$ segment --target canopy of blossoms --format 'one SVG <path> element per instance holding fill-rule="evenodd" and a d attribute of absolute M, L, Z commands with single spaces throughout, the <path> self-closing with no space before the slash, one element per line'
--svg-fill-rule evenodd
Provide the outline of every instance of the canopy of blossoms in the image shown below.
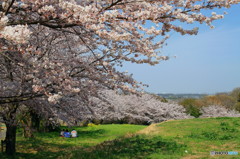
<path fill-rule="evenodd" d="M 100 87 L 115 89 L 121 89 L 125 91 L 135 92 L 142 85 L 124 72 L 118 72 L 114 66 L 122 66 L 123 61 L 127 61 L 140 64 L 145 63 L 152 65 L 159 63 L 159 61 L 168 59 L 168 57 L 161 54 L 159 50 L 163 46 L 166 39 L 168 38 L 167 33 L 171 31 L 178 32 L 182 34 L 197 34 L 198 28 L 193 28 L 188 30 L 175 24 L 180 23 L 195 23 L 193 22 L 205 23 L 211 27 L 214 20 L 223 18 L 223 16 L 214 12 L 210 15 L 204 15 L 201 11 L 224 7 L 228 8 L 233 4 L 238 4 L 240 0 L 157 0 L 153 1 L 147 0 L 138 1 L 132 0 L 20 0 L 3 0 L 0 5 L 0 63 L 2 70 L 0 73 L 1 80 L 0 97 L 0 103 L 5 103 L 22 101 L 41 96 L 47 96 L 49 102 L 56 102 L 63 96 L 70 93 L 77 93 L 81 92 L 85 94 L 84 100 L 90 92 L 94 92 Z M 152 22 L 152 27 L 147 27 L 146 23 Z M 156 42 L 156 38 L 161 39 Z"/>

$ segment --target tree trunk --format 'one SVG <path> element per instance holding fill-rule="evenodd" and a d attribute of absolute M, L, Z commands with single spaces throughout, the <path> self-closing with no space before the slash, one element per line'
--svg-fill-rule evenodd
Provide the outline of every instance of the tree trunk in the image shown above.
<path fill-rule="evenodd" d="M 23 134 L 25 138 L 30 138 L 34 137 L 33 132 L 31 126 L 31 122 L 28 120 L 26 120 L 25 123 L 22 121 L 23 130 Z"/>
<path fill-rule="evenodd" d="M 16 145 L 15 147 L 16 141 L 16 134 L 17 124 L 16 113 L 19 105 L 17 102 L 16 104 L 8 105 L 9 109 L 8 113 L 7 111 L 4 117 L 3 115 L 3 120 L 5 121 L 6 129 L 7 127 L 5 142 L 6 140 L 6 154 L 10 156 L 14 156 L 16 151 Z"/>
<path fill-rule="evenodd" d="M 15 148 L 16 140 L 16 131 L 17 127 L 14 125 L 13 125 L 6 123 L 7 130 L 6 135 L 6 151 L 7 155 L 14 155 L 16 151 L 16 146 Z"/>
<path fill-rule="evenodd" d="M 41 120 L 38 114 L 33 111 L 30 111 L 31 120 L 32 128 L 36 130 L 36 131 L 40 131 L 40 120 Z"/>
<path fill-rule="evenodd" d="M 56 129 L 54 127 L 51 123 L 47 123 L 45 129 L 46 127 L 45 131 L 46 129 L 46 132 L 52 132 Z"/>

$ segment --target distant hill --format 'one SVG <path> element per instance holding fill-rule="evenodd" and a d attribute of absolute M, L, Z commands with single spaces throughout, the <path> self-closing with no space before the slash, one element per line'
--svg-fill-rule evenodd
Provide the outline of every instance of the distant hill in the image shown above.
<path fill-rule="evenodd" d="M 160 94 L 156 94 L 164 98 L 169 99 L 176 99 L 191 98 L 197 98 L 195 99 L 201 98 L 205 96 L 208 96 L 208 94 L 180 94 L 166 93 L 158 93 Z"/>

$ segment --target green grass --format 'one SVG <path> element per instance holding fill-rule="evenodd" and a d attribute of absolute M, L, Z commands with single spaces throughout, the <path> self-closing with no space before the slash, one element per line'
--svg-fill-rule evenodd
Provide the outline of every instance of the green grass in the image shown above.
<path fill-rule="evenodd" d="M 67 138 L 59 137 L 59 132 L 41 133 L 36 133 L 34 138 L 27 139 L 23 137 L 20 132 L 17 136 L 17 151 L 16 158 L 44 159 L 67 158 L 71 158 L 71 156 L 79 150 L 79 151 L 101 143 L 105 141 L 113 140 L 117 138 L 123 137 L 125 135 L 132 134 L 146 127 L 141 125 L 132 125 L 124 124 L 120 125 L 114 124 L 108 125 L 97 125 L 89 127 L 74 127 L 78 132 L 79 138 Z M 0 158 L 8 158 L 0 153 Z M 63 127 L 61 128 L 65 129 L 68 127 Z"/>
<path fill-rule="evenodd" d="M 74 128 L 78 131 L 79 137 L 77 138 L 66 138 L 58 137 L 59 133 L 57 132 L 35 134 L 36 138 L 32 139 L 27 139 L 20 136 L 17 137 L 17 148 L 18 152 L 15 158 L 46 159 L 111 159 L 177 159 L 181 158 L 185 159 L 198 158 L 204 159 L 213 158 L 240 158 L 240 155 L 232 156 L 210 156 L 210 151 L 236 151 L 240 153 L 240 118 L 208 118 L 206 119 L 193 119 L 169 121 L 149 126 L 129 125 L 125 124 L 121 125 L 114 124 L 110 125 L 101 125 L 90 127 L 78 127 Z M 0 157 L 5 158 L 7 157 L 0 153 Z"/>
<path fill-rule="evenodd" d="M 172 155 L 176 154 L 183 153 L 186 146 L 182 144 L 177 144 L 175 141 L 171 140 L 165 140 L 158 136 L 154 137 L 150 137 L 143 135 L 136 135 L 136 136 L 120 138 L 115 140 L 102 143 L 87 150 L 79 151 L 77 151 L 73 157 L 74 158 L 78 158 L 79 155 L 83 159 L 130 159 L 128 158 L 137 159 L 148 159 L 151 154 L 156 153 L 164 155 L 168 155 L 170 152 Z"/>
<path fill-rule="evenodd" d="M 112 140 L 125 135 L 128 133 L 133 133 L 142 129 L 146 127 L 147 126 L 137 125 L 131 125 L 125 124 L 119 125 L 115 124 L 112 124 L 108 125 L 96 125 L 88 127 L 71 127 L 77 130 L 79 137 L 77 138 L 67 138 L 57 137 L 59 136 L 59 132 L 45 133 L 39 133 L 37 134 L 37 138 L 39 138 L 43 141 L 48 143 L 59 144 L 63 144 L 66 146 L 82 146 L 86 147 L 95 145 L 107 140 Z M 63 127 L 61 128 L 65 129 L 68 127 Z"/>
<path fill-rule="evenodd" d="M 240 152 L 240 118 L 229 118 L 223 117 L 225 118 L 214 118 L 196 119 L 182 120 L 174 121 L 170 121 L 157 125 L 156 134 L 164 138 L 169 139 L 174 139 L 177 143 L 181 143 L 187 145 L 187 152 L 184 156 L 187 158 L 228 158 L 240 158 L 240 155 L 234 156 L 210 156 L 210 151 L 238 151 L 239 154 Z"/>

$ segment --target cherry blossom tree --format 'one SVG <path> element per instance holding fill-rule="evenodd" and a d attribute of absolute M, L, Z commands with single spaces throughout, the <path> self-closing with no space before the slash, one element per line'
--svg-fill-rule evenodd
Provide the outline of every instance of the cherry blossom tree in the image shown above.
<path fill-rule="evenodd" d="M 238 111 L 229 109 L 223 106 L 216 105 L 212 105 L 210 106 L 202 107 L 201 111 L 202 115 L 201 114 L 200 118 L 213 117 L 240 117 L 240 113 Z"/>
<path fill-rule="evenodd" d="M 184 107 L 180 105 L 172 103 L 163 103 L 154 95 L 149 94 L 145 93 L 140 96 L 133 94 L 129 94 L 127 95 L 123 94 L 119 94 L 111 90 L 105 90 L 101 92 L 100 98 L 94 97 L 91 99 L 93 103 L 97 103 L 92 106 L 92 110 L 94 111 L 93 115 L 89 116 L 89 120 L 96 121 L 101 121 L 104 123 L 112 123 L 116 122 L 120 123 L 139 124 L 146 124 L 157 123 L 168 120 L 182 119 L 195 118 L 187 114 Z M 88 114 L 88 111 L 84 112 Z M 83 116 L 87 117 L 87 114 Z"/>
<path fill-rule="evenodd" d="M 183 35 L 188 34 L 193 35 L 197 34 L 198 28 L 193 28 L 188 30 L 177 25 L 176 21 L 190 24 L 195 22 L 204 23 L 212 27 L 212 21 L 223 18 L 223 16 L 213 12 L 211 15 L 203 14 L 202 10 L 209 10 L 215 8 L 229 7 L 233 4 L 239 3 L 239 0 L 160 0 L 153 1 L 145 0 L 140 1 L 130 0 L 15 0 L 3 0 L 0 4 L 0 92 L 1 116 L 7 126 L 7 154 L 14 154 L 15 151 L 16 113 L 21 104 L 27 105 L 34 100 L 47 101 L 52 104 L 45 104 L 45 111 L 59 105 L 57 109 L 65 109 L 66 105 L 58 103 L 62 100 L 71 99 L 77 95 L 84 105 L 89 105 L 89 97 L 98 96 L 98 89 L 119 89 L 126 92 L 137 93 L 137 90 L 141 89 L 141 83 L 136 82 L 128 73 L 116 71 L 116 66 L 122 66 L 124 61 L 140 64 L 145 63 L 152 65 L 156 65 L 161 61 L 169 58 L 159 52 L 168 37 L 167 32 L 178 32 Z M 152 27 L 145 25 L 151 21 Z M 159 38 L 162 40 L 155 40 Z"/>

